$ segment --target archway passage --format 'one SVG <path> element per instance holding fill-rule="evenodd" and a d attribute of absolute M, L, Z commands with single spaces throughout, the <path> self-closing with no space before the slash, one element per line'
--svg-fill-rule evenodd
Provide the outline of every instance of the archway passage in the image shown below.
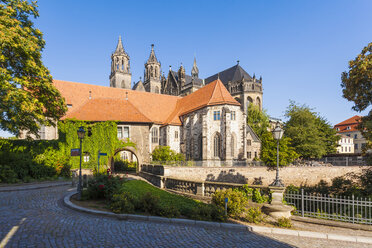
<path fill-rule="evenodd" d="M 112 172 L 117 173 L 128 171 L 132 171 L 138 173 L 142 160 L 138 153 L 135 149 L 134 147 L 123 147 L 115 150 L 114 155 L 109 158 L 109 162 L 108 163 Z"/>

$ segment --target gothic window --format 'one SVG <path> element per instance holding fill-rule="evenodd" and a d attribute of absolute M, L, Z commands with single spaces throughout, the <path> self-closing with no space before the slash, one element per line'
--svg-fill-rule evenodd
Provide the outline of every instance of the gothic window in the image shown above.
<path fill-rule="evenodd" d="M 214 111 L 214 120 L 220 120 L 220 111 Z"/>
<path fill-rule="evenodd" d="M 247 100 L 249 103 L 253 103 L 253 99 L 252 98 L 248 96 L 247 99 Z"/>
<path fill-rule="evenodd" d="M 260 110 L 261 108 L 261 101 L 259 97 L 257 97 L 256 100 L 256 104 L 259 108 Z"/>
<path fill-rule="evenodd" d="M 152 142 L 153 143 L 158 143 L 158 129 L 157 127 L 153 127 L 151 132 Z"/>
<path fill-rule="evenodd" d="M 151 77 L 155 76 L 154 75 L 153 71 L 153 67 L 152 65 L 150 70 L 151 72 Z"/>
<path fill-rule="evenodd" d="M 158 67 L 155 67 L 155 78 L 159 77 L 158 76 Z"/>
<path fill-rule="evenodd" d="M 252 84 L 252 90 L 254 90 L 254 84 Z"/>
<path fill-rule="evenodd" d="M 213 148 L 214 152 L 214 157 L 216 157 L 220 158 L 221 143 L 221 139 L 219 133 L 216 133 L 214 137 L 214 144 L 213 142 L 214 146 Z"/>

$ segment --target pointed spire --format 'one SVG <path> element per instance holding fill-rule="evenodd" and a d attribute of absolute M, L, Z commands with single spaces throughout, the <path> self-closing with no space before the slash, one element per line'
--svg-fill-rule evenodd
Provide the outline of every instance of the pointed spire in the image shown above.
<path fill-rule="evenodd" d="M 194 56 L 194 61 L 193 66 L 191 72 L 192 77 L 194 78 L 198 78 L 199 69 L 198 68 L 196 63 L 196 59 Z"/>
<path fill-rule="evenodd" d="M 121 36 L 119 36 L 119 40 L 116 48 L 115 53 L 125 53 L 124 47 L 123 46 Z"/>
<path fill-rule="evenodd" d="M 154 49 L 154 44 L 151 44 L 151 50 L 149 58 L 147 62 L 147 63 L 152 62 L 158 62 L 158 61 L 155 54 Z"/>

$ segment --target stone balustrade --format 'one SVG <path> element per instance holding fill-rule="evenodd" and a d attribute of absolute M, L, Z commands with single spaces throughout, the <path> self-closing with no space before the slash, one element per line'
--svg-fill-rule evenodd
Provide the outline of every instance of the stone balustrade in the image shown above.
<path fill-rule="evenodd" d="M 221 190 L 233 188 L 238 188 L 243 186 L 246 184 L 230 183 L 219 182 L 203 181 L 196 181 L 167 177 L 158 175 L 143 171 L 139 174 L 154 185 L 164 189 L 168 189 L 176 191 L 182 193 L 207 197 L 211 197 L 217 190 Z M 249 187 L 254 188 L 267 188 L 259 185 L 249 185 Z"/>

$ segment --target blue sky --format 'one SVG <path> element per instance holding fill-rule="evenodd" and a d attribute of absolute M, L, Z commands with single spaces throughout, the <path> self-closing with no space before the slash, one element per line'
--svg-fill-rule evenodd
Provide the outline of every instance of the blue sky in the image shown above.
<path fill-rule="evenodd" d="M 162 70 L 167 74 L 170 65 L 176 70 L 182 62 L 189 75 L 195 55 L 202 79 L 232 66 L 240 59 L 240 64 L 249 74 L 263 77 L 263 106 L 271 116 L 282 118 L 290 99 L 302 104 L 307 104 L 329 120 L 330 124 L 335 124 L 359 113 L 350 110 L 353 104 L 342 97 L 340 82 L 341 73 L 347 69 L 348 61 L 355 58 L 366 45 L 372 41 L 372 1 L 367 0 L 303 1 L 176 1 L 107 1 L 39 0 L 39 17 L 34 24 L 43 32 L 46 45 L 43 55 L 43 60 L 55 79 L 109 86 L 110 56 L 116 46 L 119 34 L 123 39 L 124 47 L 131 59 L 132 81 L 138 81 L 143 74 L 144 64 L 150 54 L 150 45 L 154 42 L 156 54 L 162 65 Z"/>

